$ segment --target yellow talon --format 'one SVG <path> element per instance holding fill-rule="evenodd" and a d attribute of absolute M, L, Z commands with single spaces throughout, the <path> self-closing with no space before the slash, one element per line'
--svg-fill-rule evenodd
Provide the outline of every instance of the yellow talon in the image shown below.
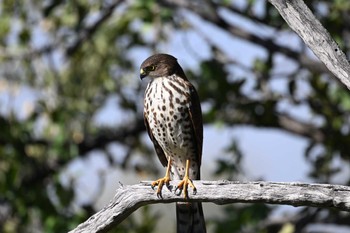
<path fill-rule="evenodd" d="M 165 176 L 164 177 L 157 180 L 151 183 L 151 187 L 154 188 L 156 186 L 158 186 L 156 193 L 157 193 L 157 197 L 162 198 L 162 189 L 165 183 L 167 187 L 169 187 L 170 181 L 170 174 L 171 162 L 170 158 L 169 158 L 167 167 Z"/>
<path fill-rule="evenodd" d="M 186 164 L 185 175 L 183 178 L 183 179 L 177 186 L 175 190 L 175 193 L 179 188 L 180 192 L 179 194 L 181 194 L 182 189 L 184 193 L 184 198 L 187 199 L 188 199 L 188 185 L 193 188 L 193 193 L 195 194 L 197 190 L 192 181 L 189 177 L 188 173 L 189 171 L 190 164 L 190 160 L 186 160 Z"/>

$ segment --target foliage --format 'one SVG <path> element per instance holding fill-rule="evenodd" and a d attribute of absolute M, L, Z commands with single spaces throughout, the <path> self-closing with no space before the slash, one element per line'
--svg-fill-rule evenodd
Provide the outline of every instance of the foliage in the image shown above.
<path fill-rule="evenodd" d="M 224 218 L 220 218 L 216 220 L 218 223 L 216 226 L 215 232 L 220 233 L 228 232 L 228 229 L 230 229 L 230 232 L 241 232 L 245 230 L 249 230 L 251 232 L 267 232 L 267 229 L 259 229 L 258 224 L 260 220 L 267 217 L 270 210 L 268 206 L 260 204 L 254 204 L 252 205 L 242 206 L 238 207 L 228 206 L 224 208 Z"/>
<path fill-rule="evenodd" d="M 196 82 L 203 106 L 206 125 L 220 125 L 224 127 L 248 126 L 281 130 L 305 139 L 308 143 L 304 156 L 310 167 L 309 176 L 316 182 L 330 182 L 345 169 L 343 165 L 349 162 L 350 133 L 349 122 L 350 100 L 349 91 L 335 81 L 320 62 L 311 57 L 307 49 L 292 34 L 273 6 L 264 1 L 144 1 L 124 1 L 116 0 L 94 1 L 2 1 L 0 7 L 0 193 L 0 232 L 67 232 L 95 212 L 94 200 L 83 204 L 76 200 L 78 188 L 74 179 L 69 182 L 63 182 L 66 168 L 78 159 L 86 159 L 91 152 L 101 151 L 111 167 L 143 173 L 158 173 L 153 163 L 157 163 L 152 147 L 143 141 L 144 131 L 141 108 L 144 88 L 137 78 L 139 65 L 145 57 L 156 52 L 167 52 L 165 48 L 174 43 L 175 37 L 191 35 L 206 46 L 203 51 L 192 51 L 191 46 L 197 41 L 187 41 L 176 48 L 183 48 L 196 59 L 196 65 L 189 67 L 186 71 L 190 79 Z M 330 210 L 321 211 L 303 207 L 296 215 L 300 218 L 288 218 L 277 227 L 261 227 L 260 222 L 267 221 L 272 208 L 262 205 L 230 206 L 223 208 L 224 218 L 211 220 L 216 232 L 243 232 L 241 225 L 248 226 L 255 232 L 278 232 L 286 224 L 291 224 L 300 232 L 313 223 L 321 222 L 348 225 L 345 214 Z M 305 1 L 347 55 L 350 51 L 349 2 L 344 0 L 332 1 Z M 217 173 L 233 180 L 244 172 L 240 164 L 244 155 L 237 140 L 232 140 L 224 156 L 217 158 Z M 133 216 L 113 232 L 152 232 L 156 227 L 155 216 L 145 207 L 143 221 L 136 223 Z M 235 54 L 238 39 L 245 42 L 247 52 L 258 50 L 248 64 L 241 59 L 247 54 Z M 104 109 L 111 102 L 116 113 L 110 116 L 111 122 L 98 120 Z M 115 142 L 125 148 L 114 155 L 108 148 Z M 291 110 L 302 107 L 308 110 L 307 116 L 292 114 Z M 145 159 L 135 162 L 132 158 L 141 153 Z M 345 176 L 342 182 L 346 185 L 350 185 L 350 176 Z M 280 36 L 291 39 L 291 43 L 280 40 Z M 263 33 L 259 28 L 265 28 L 272 33 Z M 22 105 L 13 100 L 22 97 Z"/>

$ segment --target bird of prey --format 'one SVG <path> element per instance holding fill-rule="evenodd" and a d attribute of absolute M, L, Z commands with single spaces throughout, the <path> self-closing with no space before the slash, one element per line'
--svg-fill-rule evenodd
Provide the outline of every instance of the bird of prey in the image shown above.
<path fill-rule="evenodd" d="M 175 57 L 167 54 L 155 54 L 146 59 L 141 65 L 140 70 L 140 76 L 141 80 L 147 76 L 151 79 L 145 91 L 144 106 L 144 120 L 149 136 L 153 143 L 154 147 L 159 159 L 163 166 L 167 167 L 165 177 L 157 180 L 152 183 L 152 187 L 158 186 L 157 190 L 157 194 L 160 198 L 163 185 L 169 186 L 170 176 L 175 180 L 182 180 L 178 185 L 175 190 L 183 191 L 186 200 L 188 197 L 188 186 L 192 187 L 195 194 L 196 189 L 191 180 L 200 180 L 200 172 L 203 138 L 203 128 L 201 108 L 198 95 L 193 85 L 188 81 L 183 70 Z M 182 202 L 176 204 L 177 228 L 177 233 L 205 233 L 206 230 L 202 207 L 202 203 L 196 203 Z"/>

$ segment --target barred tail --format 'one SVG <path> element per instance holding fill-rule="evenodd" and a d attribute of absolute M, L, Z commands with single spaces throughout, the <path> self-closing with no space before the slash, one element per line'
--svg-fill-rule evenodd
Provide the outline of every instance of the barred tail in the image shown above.
<path fill-rule="evenodd" d="M 177 233 L 206 233 L 206 229 L 204 217 L 201 203 L 187 203 L 183 202 L 181 203 L 176 203 L 177 228 Z"/>

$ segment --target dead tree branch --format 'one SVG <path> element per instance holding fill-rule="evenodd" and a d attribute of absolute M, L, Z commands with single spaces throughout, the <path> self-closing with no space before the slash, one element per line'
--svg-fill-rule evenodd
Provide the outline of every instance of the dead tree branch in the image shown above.
<path fill-rule="evenodd" d="M 270 3 L 273 4 L 290 27 L 293 30 L 298 34 L 312 51 L 341 82 L 350 90 L 350 65 L 346 58 L 345 54 L 341 50 L 335 41 L 331 37 L 329 33 L 315 17 L 311 11 L 302 0 L 294 0 L 290 1 L 282 0 L 269 0 Z"/>
<path fill-rule="evenodd" d="M 219 205 L 233 203 L 256 203 L 279 204 L 298 206 L 306 206 L 328 208 L 334 208 L 339 210 L 350 211 L 350 187 L 338 185 L 322 184 L 288 183 L 262 182 L 263 181 L 253 182 L 210 181 L 193 181 L 197 189 L 197 194 L 193 195 L 189 194 L 190 199 L 185 201 L 194 202 L 198 201 L 203 202 L 212 202 Z M 69 233 L 92 232 L 106 232 L 114 226 L 118 224 L 122 221 L 134 211 L 140 207 L 148 204 L 165 203 L 184 201 L 183 195 L 178 196 L 166 188 L 163 188 L 163 199 L 157 198 L 155 191 L 151 189 L 150 182 L 144 182 L 134 185 L 122 186 L 117 190 L 115 196 L 108 205 L 75 228 Z M 179 181 L 172 181 L 171 184 L 173 188 Z"/>

